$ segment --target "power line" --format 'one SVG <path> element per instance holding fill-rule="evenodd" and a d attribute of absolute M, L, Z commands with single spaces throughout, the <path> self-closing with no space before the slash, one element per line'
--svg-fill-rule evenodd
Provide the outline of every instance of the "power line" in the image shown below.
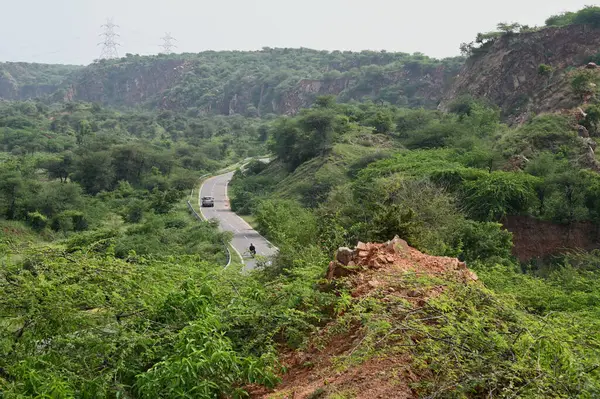
<path fill-rule="evenodd" d="M 106 23 L 102 27 L 105 31 L 99 35 L 104 37 L 104 41 L 98 44 L 103 46 L 101 52 L 100 59 L 111 59 L 118 58 L 117 46 L 121 46 L 116 40 L 120 35 L 114 31 L 119 26 L 113 23 L 112 19 L 108 19 Z"/>
<path fill-rule="evenodd" d="M 164 37 L 162 37 L 163 43 L 160 47 L 162 48 L 162 52 L 161 53 L 165 54 L 169 54 L 173 53 L 173 49 L 177 47 L 177 46 L 172 42 L 177 40 L 173 37 L 172 37 L 170 33 L 166 33 Z"/>

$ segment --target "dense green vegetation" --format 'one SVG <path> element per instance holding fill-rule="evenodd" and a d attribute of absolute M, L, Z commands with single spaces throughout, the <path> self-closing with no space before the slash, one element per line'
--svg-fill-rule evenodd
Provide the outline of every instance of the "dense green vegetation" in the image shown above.
<path fill-rule="evenodd" d="M 0 364 L 0 397 L 111 397 L 134 394 L 139 397 L 177 397 L 184 389 L 208 398 L 223 392 L 237 393 L 240 381 L 274 384 L 272 351 L 241 350 L 242 339 L 223 336 L 224 326 L 240 321 L 220 319 L 222 306 L 237 306 L 226 296 L 215 302 L 212 295 L 226 294 L 211 284 L 231 278 L 214 274 L 227 260 L 223 243 L 229 240 L 228 234 L 219 232 L 215 222 L 198 222 L 187 214 L 185 199 L 199 176 L 265 150 L 259 121 L 245 118 L 191 117 L 168 112 L 122 113 L 89 104 L 70 103 L 64 106 L 47 106 L 41 103 L 1 103 L 0 108 L 0 232 Z M 195 352 L 202 349 L 204 366 L 199 365 L 176 387 L 170 381 L 183 359 L 175 354 L 180 350 L 200 361 Z M 188 345 L 191 338 L 200 340 L 198 350 Z"/>
<path fill-rule="evenodd" d="M 552 16 L 546 20 L 546 26 L 556 26 L 577 25 L 588 24 L 596 27 L 600 27 L 600 7 L 594 6 L 588 6 L 583 9 L 576 12 L 567 12 L 557 15 Z"/>
<path fill-rule="evenodd" d="M 283 248 L 276 263 L 265 271 L 269 274 L 289 273 L 294 255 L 308 250 L 331 254 L 339 246 L 352 246 L 358 241 L 384 241 L 398 234 L 414 246 L 431 254 L 455 256 L 466 261 L 497 294 L 456 286 L 457 292 L 446 292 L 439 305 L 453 313 L 459 308 L 478 319 L 450 316 L 444 329 L 452 341 L 440 346 L 438 324 L 433 329 L 418 323 L 409 325 L 432 339 L 412 353 L 416 359 L 428 359 L 428 369 L 444 370 L 431 385 L 423 385 L 424 392 L 439 392 L 440 387 L 454 386 L 453 394 L 446 392 L 440 397 L 478 397 L 474 392 L 507 392 L 489 395 L 496 397 L 594 397 L 600 388 L 597 369 L 600 354 L 596 334 L 598 308 L 596 304 L 598 272 L 596 254 L 570 256 L 521 266 L 511 253 L 512 235 L 501 227 L 504 218 L 517 215 L 565 224 L 580 221 L 598 222 L 600 178 L 582 155 L 588 150 L 584 140 L 577 136 L 571 117 L 545 114 L 516 129 L 500 124 L 498 109 L 464 97 L 454 103 L 449 114 L 432 111 L 399 109 L 391 106 L 337 104 L 324 97 L 311 109 L 272 124 L 270 148 L 279 158 L 267 165 L 256 162 L 236 174 L 232 184 L 232 206 L 240 213 L 254 214 L 260 230 Z M 360 320 L 372 343 L 386 339 L 407 321 L 394 319 L 399 314 L 388 308 L 389 315 L 372 303 L 356 302 L 340 324 L 350 326 L 352 317 Z M 528 359 L 541 356 L 549 361 L 527 366 Z M 515 357 L 503 364 L 503 350 L 509 350 Z M 459 342 L 466 343 L 461 356 L 453 355 Z M 490 330 L 504 331 L 508 334 L 490 338 Z M 560 381 L 572 381 L 557 389 L 553 372 Z M 560 362 L 559 370 L 550 371 L 553 361 Z M 548 352 L 531 354 L 533 346 Z M 522 378 L 531 383 L 511 385 Z M 527 378 L 523 371 L 538 370 Z M 436 284 L 419 280 L 409 284 Z M 539 331 L 525 337 L 523 331 Z M 484 326 L 488 323 L 496 325 L 491 330 Z M 482 357 L 473 360 L 473 351 Z M 418 317 L 433 317 L 430 312 Z M 402 342 L 404 334 L 394 337 Z"/>
<path fill-rule="evenodd" d="M 296 117 L 276 120 L 265 126 L 255 119 L 184 117 L 173 113 L 123 114 L 80 103 L 59 110 L 32 103 L 11 103 L 2 108 L 2 231 L 1 324 L 0 388 L 4 396 L 103 397 L 195 397 L 242 396 L 245 384 L 276 385 L 280 371 L 276 348 L 281 345 L 302 349 L 328 320 L 344 328 L 360 323 L 366 339 L 348 360 L 354 365 L 379 353 L 370 343 L 396 345 L 406 338 L 393 332 L 401 322 L 423 335 L 422 345 L 410 350 L 415 370 L 424 368 L 430 376 L 414 388 L 425 396 L 454 385 L 452 395 L 499 392 L 498 397 L 560 396 L 593 397 L 598 391 L 597 315 L 595 254 L 570 257 L 524 274 L 511 257 L 511 237 L 498 222 L 506 215 L 521 214 L 556 221 L 596 220 L 596 176 L 581 163 L 579 140 L 564 116 L 542 116 L 515 130 L 500 124 L 498 110 L 466 98 L 455 103 L 450 114 L 372 104 L 336 104 L 332 98 L 323 98 Z M 457 256 L 468 261 L 493 292 L 478 286 L 453 285 L 426 310 L 402 310 L 420 317 L 399 320 L 397 311 L 381 309 L 373 299 L 351 300 L 343 284 L 323 289 L 322 275 L 334 248 L 361 240 L 386 240 L 398 233 L 415 246 L 430 253 Z M 264 151 L 265 138 L 277 159 L 269 164 L 253 161 L 237 174 L 232 186 L 232 206 L 253 214 L 262 231 L 282 249 L 275 263 L 247 276 L 239 274 L 235 266 L 224 270 L 223 236 L 213 223 L 199 223 L 184 213 L 183 196 L 201 173 Z M 398 282 L 406 288 L 440 284 L 421 277 Z M 528 158 L 521 170 L 504 170 L 519 155 Z M 428 325 L 419 320 L 440 315 L 446 315 L 443 324 Z"/>
<path fill-rule="evenodd" d="M 269 166 L 251 165 L 240 177 L 245 177 L 231 187 L 235 195 L 231 205 L 243 212 L 253 211 L 264 195 L 273 192 L 285 198 L 294 198 L 314 209 L 328 208 L 343 220 L 349 243 L 359 239 L 384 239 L 366 232 L 361 234 L 349 233 L 360 227 L 350 224 L 377 214 L 377 208 L 387 213 L 390 203 L 402 199 L 401 191 L 427 190 L 428 198 L 437 197 L 431 190 L 452 196 L 448 203 L 460 204 L 462 214 L 476 222 L 499 222 L 506 215 L 525 215 L 554 222 L 597 221 L 597 188 L 600 181 L 596 173 L 589 170 L 594 160 L 584 157 L 589 151 L 585 140 L 579 137 L 569 117 L 554 115 L 539 116 L 521 127 L 513 129 L 500 123 L 498 111 L 469 99 L 464 99 L 454 104 L 450 114 L 429 111 L 400 109 L 369 104 L 355 105 L 335 104 L 323 99 L 317 105 L 294 118 L 273 122 L 271 148 L 279 160 Z M 343 217 L 346 207 L 351 214 Z M 383 213 L 382 220 L 390 219 Z"/>

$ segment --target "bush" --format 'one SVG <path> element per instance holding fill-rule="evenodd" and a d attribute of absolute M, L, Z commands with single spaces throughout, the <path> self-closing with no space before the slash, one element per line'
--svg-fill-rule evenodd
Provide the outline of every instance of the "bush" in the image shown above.
<path fill-rule="evenodd" d="M 428 149 L 445 147 L 452 139 L 460 137 L 464 132 L 464 127 L 457 123 L 434 123 L 420 130 L 410 133 L 405 143 L 406 147 L 410 149 Z"/>
<path fill-rule="evenodd" d="M 83 212 L 71 210 L 62 212 L 53 218 L 51 224 L 51 228 L 56 231 L 61 231 L 64 233 L 71 231 L 75 231 L 80 232 L 88 229 L 88 222 Z"/>
<path fill-rule="evenodd" d="M 244 174 L 245 176 L 249 176 L 256 175 L 260 173 L 268 167 L 268 163 L 263 162 L 259 160 L 252 160 L 245 166 L 244 170 Z"/>
<path fill-rule="evenodd" d="M 545 22 L 545 25 L 551 27 L 556 27 L 565 26 L 571 24 L 576 13 L 570 12 L 560 14 L 549 17 Z"/>
<path fill-rule="evenodd" d="M 362 169 L 366 168 L 369 164 L 385 159 L 389 159 L 391 156 L 391 154 L 386 152 L 379 151 L 377 152 L 368 154 L 362 157 L 358 160 L 353 163 L 349 166 L 347 174 L 352 178 L 355 178 Z"/>
<path fill-rule="evenodd" d="M 48 221 L 47 217 L 36 211 L 37 212 L 32 212 L 28 213 L 27 218 L 29 223 L 32 227 L 34 230 L 39 231 L 43 230 L 47 225 Z"/>
<path fill-rule="evenodd" d="M 68 232 L 73 231 L 73 226 L 72 219 L 68 217 L 67 217 L 62 213 L 53 218 L 51 224 L 51 228 L 55 231 L 60 231 L 64 233 Z"/>
<path fill-rule="evenodd" d="M 254 199 L 255 197 L 252 193 L 242 190 L 236 190 L 235 194 L 230 198 L 231 209 L 238 214 L 243 215 L 248 215 L 252 214 L 255 203 Z"/>
<path fill-rule="evenodd" d="M 573 90 L 577 95 L 582 96 L 593 94 L 597 91 L 597 84 L 600 80 L 598 75 L 595 71 L 591 70 L 581 70 L 573 74 L 571 81 L 571 86 Z"/>
<path fill-rule="evenodd" d="M 493 259 L 501 260 L 511 258 L 512 242 L 512 234 L 503 228 L 501 224 L 493 222 L 478 222 L 470 220 L 466 220 L 456 232 L 455 236 L 457 241 L 453 243 L 455 247 L 460 248 L 459 259 L 469 262 L 474 261 L 489 261 Z"/>
<path fill-rule="evenodd" d="M 135 199 L 130 202 L 125 211 L 124 217 L 127 222 L 132 223 L 139 223 L 143 218 L 144 212 L 146 208 L 146 205 L 144 201 L 137 199 Z"/>
<path fill-rule="evenodd" d="M 575 24 L 586 24 L 595 27 L 600 27 L 600 7 L 596 6 L 587 6 L 581 10 L 574 12 L 567 12 L 552 16 L 546 20 L 546 26 L 552 26 L 557 27 Z"/>
<path fill-rule="evenodd" d="M 298 203 L 290 200 L 276 200 L 264 200 L 258 205 L 255 213 L 257 222 L 259 226 L 259 230 L 273 240 L 278 244 L 289 244 L 299 248 L 312 244 L 317 230 L 315 217 Z"/>
<path fill-rule="evenodd" d="M 488 221 L 499 221 L 503 216 L 525 213 L 534 205 L 536 197 L 534 189 L 537 178 L 523 173 L 502 172 L 498 171 L 481 177 L 474 181 L 465 182 L 463 194 L 463 203 L 471 216 L 477 220 Z"/>
<path fill-rule="evenodd" d="M 600 131 L 600 105 L 592 105 L 587 107 L 585 111 L 587 116 L 579 123 L 584 126 L 591 132 L 596 133 Z"/>
<path fill-rule="evenodd" d="M 578 147 L 577 137 L 577 133 L 572 126 L 569 119 L 561 115 L 541 115 L 534 118 L 528 123 L 517 129 L 508 131 L 502 141 L 505 155 L 521 154 L 531 158 L 540 152 L 549 151 L 553 153 L 558 153 L 564 148 L 574 149 Z"/>
<path fill-rule="evenodd" d="M 573 16 L 572 23 L 575 24 L 588 24 L 594 27 L 600 27 L 600 7 L 594 6 L 589 6 L 579 11 Z"/>
<path fill-rule="evenodd" d="M 554 69 L 552 66 L 544 64 L 540 64 L 538 67 L 538 74 L 541 76 L 547 76 L 545 77 L 551 76 L 554 71 Z"/>

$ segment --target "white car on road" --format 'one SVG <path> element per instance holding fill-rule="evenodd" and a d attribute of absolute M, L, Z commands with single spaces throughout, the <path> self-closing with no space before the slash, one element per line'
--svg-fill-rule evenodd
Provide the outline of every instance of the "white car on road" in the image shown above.
<path fill-rule="evenodd" d="M 201 198 L 201 203 L 202 207 L 214 207 L 214 197 L 210 196 L 205 196 Z"/>

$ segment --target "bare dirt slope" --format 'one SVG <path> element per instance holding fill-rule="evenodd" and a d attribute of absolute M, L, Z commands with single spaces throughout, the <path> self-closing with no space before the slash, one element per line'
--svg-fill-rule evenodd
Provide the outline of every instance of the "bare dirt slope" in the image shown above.
<path fill-rule="evenodd" d="M 502 36 L 481 54 L 474 55 L 468 60 L 451 87 L 444 95 L 440 108 L 446 110 L 451 102 L 464 94 L 487 99 L 501 108 L 504 114 L 510 121 L 518 123 L 526 119 L 528 113 L 553 112 L 562 109 L 569 109 L 579 105 L 583 102 L 570 87 L 570 75 L 573 69 L 583 67 L 587 60 L 600 51 L 600 30 L 584 25 L 572 25 L 559 28 L 548 28 L 537 31 Z M 552 67 L 553 73 L 547 75 L 539 73 L 539 67 L 543 64 Z"/>
<path fill-rule="evenodd" d="M 369 399 L 380 398 L 414 398 L 418 397 L 413 385 L 426 376 L 427 372 L 414 370 L 410 353 L 397 349 L 375 350 L 372 356 L 363 356 L 356 361 L 353 357 L 364 344 L 366 337 L 359 323 L 353 323 L 346 329 L 341 329 L 337 321 L 329 324 L 316 335 L 307 349 L 299 351 L 287 351 L 280 358 L 288 370 L 276 391 L 270 392 L 257 388 L 252 393 L 253 398 L 303 399 L 328 398 L 342 399 L 347 398 Z M 416 275 L 436 276 L 467 284 L 477 280 L 477 276 L 467 268 L 465 264 L 454 258 L 429 256 L 409 247 L 406 242 L 397 238 L 384 244 L 358 243 L 355 250 L 340 248 L 334 261 L 329 266 L 327 277 L 330 282 L 348 285 L 353 300 L 372 297 L 382 304 L 406 301 L 417 309 L 424 307 L 429 299 L 439 296 L 444 290 L 443 285 L 417 289 L 402 284 L 402 279 Z M 406 335 L 416 342 L 419 338 L 406 331 Z M 380 345 L 375 341 L 374 349 Z"/>

